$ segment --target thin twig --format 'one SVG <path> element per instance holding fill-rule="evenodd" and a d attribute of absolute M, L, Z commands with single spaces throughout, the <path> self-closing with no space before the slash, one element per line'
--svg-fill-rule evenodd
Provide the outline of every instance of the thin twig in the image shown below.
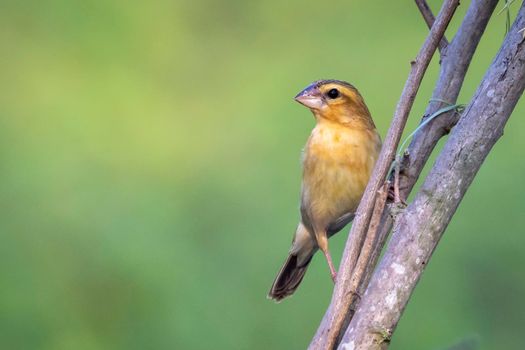
<path fill-rule="evenodd" d="M 384 183 L 393 160 L 410 111 L 425 72 L 436 49 L 459 3 L 459 0 L 446 0 L 429 34 L 416 58 L 412 63 L 412 67 L 395 112 L 391 126 L 387 134 L 381 153 L 357 211 L 353 225 L 347 241 L 330 306 L 311 344 L 309 349 L 331 349 L 336 345 L 337 339 L 342 329 L 350 303 L 347 297 L 351 292 L 349 281 L 357 262 L 367 231 L 374 206 L 377 193 L 379 189 Z"/>
<path fill-rule="evenodd" d="M 378 193 L 369 227 L 368 233 L 365 240 L 351 280 L 350 281 L 349 288 L 350 292 L 348 296 L 349 305 L 351 305 L 361 298 L 361 292 L 359 289 L 363 275 L 365 275 L 372 259 L 374 259 L 375 248 L 381 231 L 380 226 L 382 218 L 389 192 L 390 183 L 387 180 L 378 192 Z"/>
<path fill-rule="evenodd" d="M 359 296 L 358 288 L 363 275 L 369 265 L 371 257 L 372 257 L 377 240 L 382 217 L 388 196 L 388 191 L 390 184 L 387 180 L 378 192 L 378 196 L 376 200 L 367 235 L 364 242 L 350 282 L 350 288 L 353 292 L 349 299 L 349 303 L 352 304 L 356 295 Z"/>
<path fill-rule="evenodd" d="M 423 17 L 429 29 L 431 29 L 435 21 L 435 18 L 429 6 L 425 0 L 415 0 L 415 2 Z M 448 42 L 445 35 L 444 34 L 439 44 L 439 50 L 442 55 L 444 54 L 444 51 L 447 47 L 449 43 Z"/>

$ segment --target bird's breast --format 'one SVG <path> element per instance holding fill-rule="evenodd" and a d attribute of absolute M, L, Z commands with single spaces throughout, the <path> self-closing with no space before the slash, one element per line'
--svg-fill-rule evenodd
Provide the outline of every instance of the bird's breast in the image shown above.
<path fill-rule="evenodd" d="M 303 164 L 302 206 L 308 209 L 313 220 L 330 222 L 346 212 L 355 211 L 361 198 L 378 155 L 379 147 L 377 134 L 368 130 L 354 129 L 336 125 L 318 125 L 312 132 L 304 151 Z"/>

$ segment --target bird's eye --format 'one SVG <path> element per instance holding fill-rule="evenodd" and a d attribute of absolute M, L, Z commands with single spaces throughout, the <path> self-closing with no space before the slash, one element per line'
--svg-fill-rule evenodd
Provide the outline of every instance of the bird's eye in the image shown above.
<path fill-rule="evenodd" d="M 337 99 L 335 98 L 339 97 L 339 92 L 338 90 L 334 88 L 334 89 L 329 90 L 326 94 L 330 99 Z"/>

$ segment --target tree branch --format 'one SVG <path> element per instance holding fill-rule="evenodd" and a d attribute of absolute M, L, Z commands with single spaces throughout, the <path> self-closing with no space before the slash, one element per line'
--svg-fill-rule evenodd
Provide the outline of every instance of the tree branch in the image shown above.
<path fill-rule="evenodd" d="M 455 103 L 471 60 L 498 0 L 473 0 L 459 29 L 448 49 L 448 54 L 442 58 L 440 76 L 433 94 L 434 99 L 440 99 Z M 409 154 L 418 155 L 417 159 L 407 156 L 403 158 L 401 166 L 401 194 L 406 198 L 416 182 L 423 167 L 440 138 L 448 133 L 457 121 L 457 113 L 446 113 L 429 123 L 415 135 L 408 149 Z M 324 317 L 310 348 L 319 348 L 323 343 L 319 336 L 329 336 L 327 330 L 336 325 L 344 331 L 351 318 L 360 294 L 364 292 L 392 225 L 392 219 L 385 210 L 382 217 L 378 237 L 371 255 L 367 269 L 362 276 L 351 275 L 360 282 L 357 293 L 351 293 L 356 290 L 350 289 L 347 302 L 336 305 L 333 300 Z M 431 115 L 444 105 L 439 102 L 431 102 L 426 111 L 425 115 Z M 334 319 L 334 313 L 343 313 L 345 317 L 341 326 L 337 325 Z M 335 312 L 331 310 L 333 306 L 343 308 Z M 328 342 L 324 340 L 324 346 Z"/>
<path fill-rule="evenodd" d="M 425 0 L 415 0 L 416 4 L 424 19 L 429 29 L 431 29 L 433 24 L 434 24 L 435 18 L 429 6 Z M 439 44 L 439 50 L 441 54 L 442 55 L 443 55 L 445 50 L 448 45 L 448 40 L 447 40 L 445 35 L 444 34 Z"/>
<path fill-rule="evenodd" d="M 414 62 L 395 112 L 391 126 L 388 132 L 381 152 L 373 173 L 358 209 L 346 246 L 334 291 L 331 304 L 325 315 L 316 335 L 310 345 L 310 349 L 329 349 L 334 347 L 345 321 L 347 312 L 352 302 L 350 296 L 355 295 L 355 290 L 349 289 L 349 281 L 359 256 L 374 207 L 376 195 L 379 189 L 384 183 L 391 165 L 409 113 L 427 67 L 459 3 L 459 0 L 446 0 L 428 36 Z"/>
<path fill-rule="evenodd" d="M 426 110 L 421 123 L 425 122 L 427 117 L 434 114 L 447 103 L 438 101 L 447 101 L 451 104 L 455 104 L 473 55 L 494 10 L 499 0 L 478 0 L 472 2 L 459 29 L 447 50 L 447 55 L 442 59 L 440 74 L 430 102 Z M 402 159 L 400 177 L 401 197 L 406 199 L 416 183 L 423 168 L 439 140 L 451 130 L 457 122 L 459 114 L 454 112 L 449 112 L 443 114 L 420 129 L 414 137 Z M 393 223 L 392 217 L 385 212 L 382 218 L 381 230 L 368 267 L 365 274 L 361 278 L 361 282 L 357 292 L 362 294 L 367 286 L 376 263 L 390 231 Z M 346 324 L 350 322 L 353 313 L 348 310 Z M 358 299 L 354 299 L 350 310 L 355 310 Z"/>
<path fill-rule="evenodd" d="M 504 127 L 511 113 L 525 88 L 525 39 L 518 31 L 525 26 L 525 4 L 522 4 L 517 19 L 469 105 L 454 130 L 422 187 L 411 204 L 399 217 L 395 225 L 392 238 L 384 257 L 375 273 L 343 338 L 339 348 L 368 349 L 386 349 L 391 336 L 408 301 L 427 263 L 465 193 L 484 160 L 497 140 L 502 136 Z"/>
<path fill-rule="evenodd" d="M 440 101 L 446 101 L 450 104 L 456 104 L 464 79 L 473 56 L 491 16 L 499 0 L 478 0 L 472 2 L 459 29 L 448 48 L 447 55 L 442 59 L 440 74 L 430 102 L 420 123 L 425 122 L 427 117 L 435 113 L 448 103 Z M 411 142 L 401 161 L 400 184 L 401 198 L 407 198 L 417 181 L 425 165 L 438 142 L 443 136 L 447 135 L 457 122 L 459 114 L 452 111 L 443 114 L 420 129 Z M 378 242 L 378 248 L 380 252 L 393 223 L 391 216 L 384 215 L 384 222 L 380 236 L 384 239 Z M 367 285 L 371 272 L 364 278 L 363 285 Z M 378 251 L 375 256 L 379 255 Z"/>

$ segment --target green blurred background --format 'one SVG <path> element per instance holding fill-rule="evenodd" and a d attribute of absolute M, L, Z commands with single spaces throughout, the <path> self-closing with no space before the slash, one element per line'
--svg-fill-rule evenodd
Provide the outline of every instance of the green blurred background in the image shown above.
<path fill-rule="evenodd" d="M 297 1 L 132 1 L 76 0 L 4 1 L 0 3 L 0 194 L 0 349 L 301 349 L 307 346 L 330 300 L 332 285 L 324 260 L 317 255 L 297 295 L 277 305 L 266 299 L 267 291 L 286 254 L 297 221 L 300 178 L 299 153 L 314 123 L 310 113 L 291 99 L 312 80 L 334 77 L 355 83 L 364 96 L 384 137 L 410 65 L 428 31 L 412 1 L 334 1 L 327 3 Z M 392 349 L 444 349 L 461 340 L 478 342 L 481 349 L 524 349 L 525 311 L 524 246 L 525 206 L 524 117 L 524 100 L 516 108 L 503 137 L 484 164 L 447 231 L 409 305 L 392 342 Z M 468 75 L 460 102 L 468 101 L 504 38 L 505 15 L 492 18 Z M 407 129 L 413 131 L 431 94 L 439 64 L 434 60 L 422 87 Z M 334 257 L 339 261 L 348 229 L 330 241 Z M 463 0 L 449 31 L 450 38 L 470 3 Z M 434 0 L 429 3 L 437 11 L 441 1 Z"/>

